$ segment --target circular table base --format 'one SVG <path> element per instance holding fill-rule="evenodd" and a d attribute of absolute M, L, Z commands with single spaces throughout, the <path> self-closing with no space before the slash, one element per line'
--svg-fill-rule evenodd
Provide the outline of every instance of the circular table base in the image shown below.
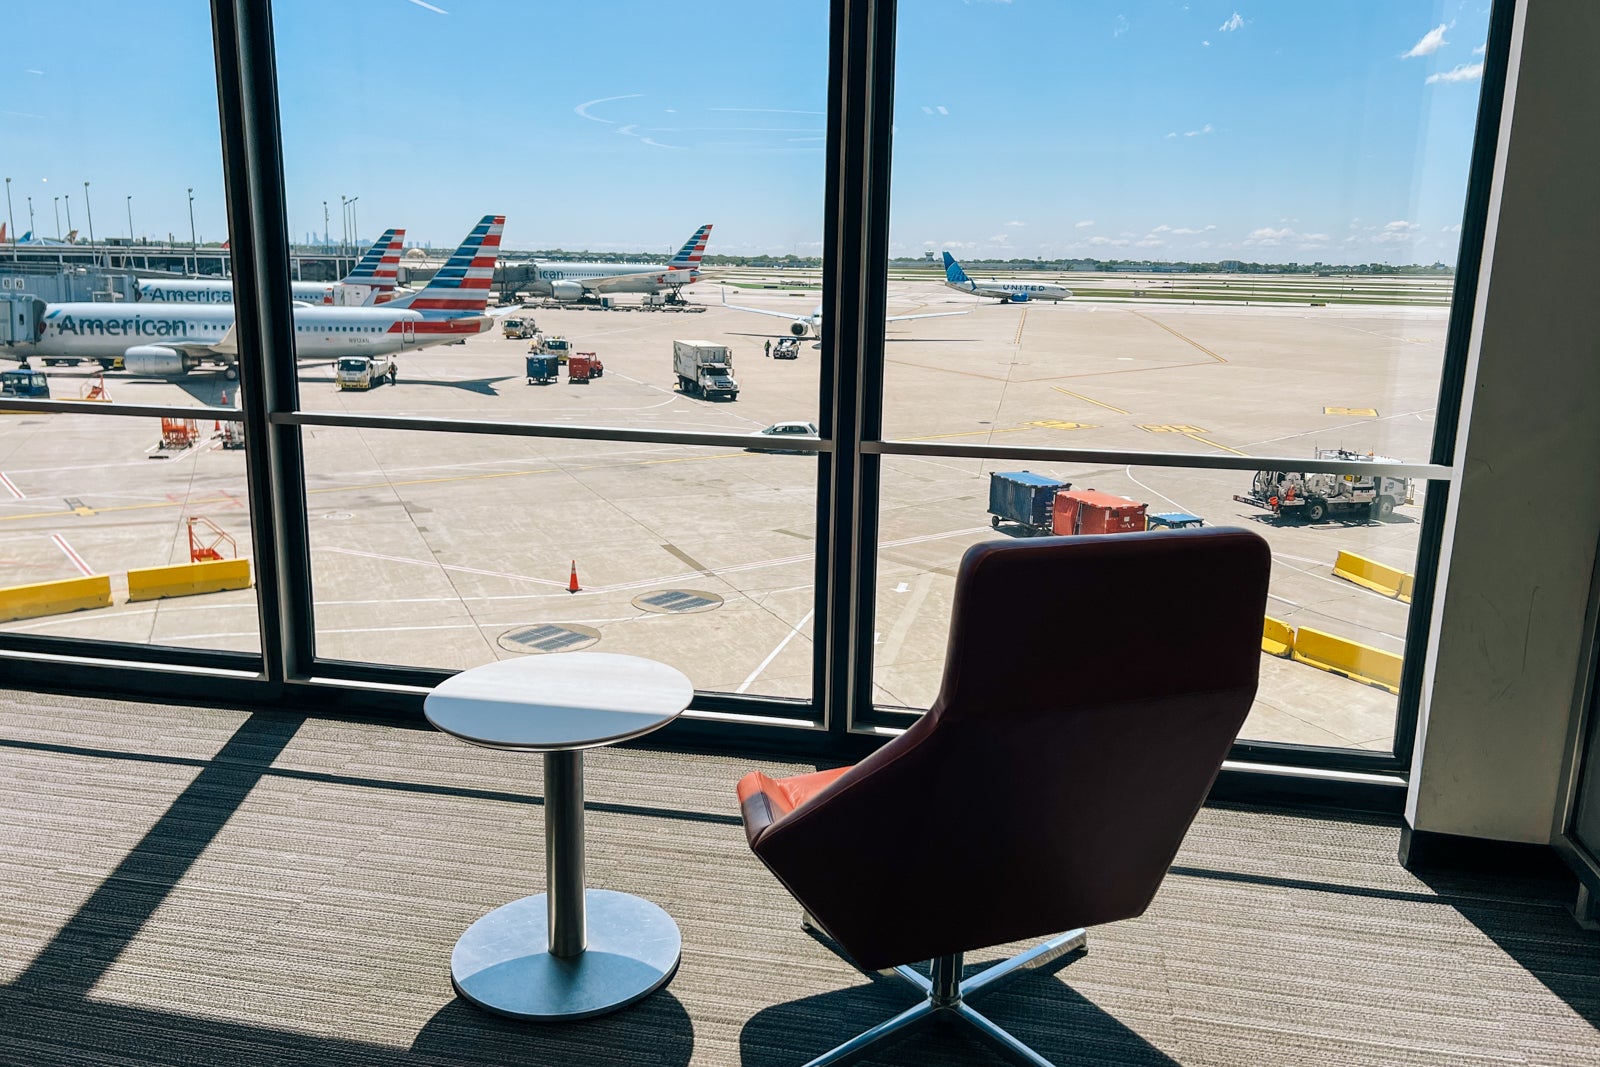
<path fill-rule="evenodd" d="M 526 897 L 497 908 L 476 921 L 458 940 L 451 959 L 452 982 L 459 995 L 485 1010 L 517 1019 L 540 1021 L 575 1020 L 599 1015 L 628 1006 L 669 982 L 679 963 L 682 938 L 674 921 L 660 906 L 631 895 L 610 890 L 586 889 L 587 951 L 566 960 L 548 953 L 547 897 L 543 894 Z"/>

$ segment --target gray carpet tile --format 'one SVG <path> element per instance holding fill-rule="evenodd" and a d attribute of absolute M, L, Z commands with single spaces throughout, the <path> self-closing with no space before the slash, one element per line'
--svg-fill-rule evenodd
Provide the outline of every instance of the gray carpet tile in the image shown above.
<path fill-rule="evenodd" d="M 616 1015 L 556 1027 L 520 1024 L 485 1015 L 453 995 L 447 963 L 456 937 L 485 911 L 544 886 L 542 776 L 539 758 L 472 748 L 425 729 L 0 691 L 0 1064 L 327 1064 L 796 1065 L 912 1004 L 900 982 L 858 974 L 799 929 L 796 905 L 744 847 L 732 786 L 751 767 L 782 775 L 816 769 L 814 763 L 608 748 L 586 755 L 588 883 L 653 899 L 677 920 L 685 941 L 680 969 L 667 989 Z M 1600 1064 L 1600 936 L 1577 929 L 1566 910 L 1568 886 L 1535 874 L 1413 876 L 1395 863 L 1398 821 L 1213 806 L 1203 811 L 1147 916 L 1091 931 L 1089 953 L 1004 986 L 974 1004 L 1060 1065 Z M 864 1064 L 945 1067 L 996 1062 L 990 1050 L 961 1031 L 934 1028 L 882 1049 Z M 971 968 L 1004 957 L 1003 946 L 968 959 Z"/>

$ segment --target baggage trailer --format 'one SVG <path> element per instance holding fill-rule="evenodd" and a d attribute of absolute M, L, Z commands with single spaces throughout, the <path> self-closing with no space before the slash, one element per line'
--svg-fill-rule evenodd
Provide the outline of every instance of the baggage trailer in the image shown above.
<path fill-rule="evenodd" d="M 557 356 L 551 355 L 531 355 L 526 357 L 525 368 L 527 384 L 548 384 L 559 377 L 560 362 Z"/>
<path fill-rule="evenodd" d="M 1026 528 L 1027 534 L 1048 535 L 1053 532 L 1053 516 L 1057 492 L 1070 488 L 1070 483 L 1025 471 L 991 473 L 989 500 L 992 527 L 998 529 L 1003 521 L 1019 524 Z"/>
<path fill-rule="evenodd" d="M 1053 519 L 1053 532 L 1058 535 L 1107 534 L 1145 531 L 1147 504 L 1090 489 L 1076 491 L 1064 490 L 1056 494 Z"/>

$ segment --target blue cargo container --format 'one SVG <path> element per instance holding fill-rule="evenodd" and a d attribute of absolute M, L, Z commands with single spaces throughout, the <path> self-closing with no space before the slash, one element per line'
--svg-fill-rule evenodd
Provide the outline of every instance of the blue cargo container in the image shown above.
<path fill-rule="evenodd" d="M 991 474 L 989 505 L 992 526 L 998 529 L 1002 521 L 1018 523 L 1028 528 L 1032 533 L 1051 534 L 1055 496 L 1058 491 L 1070 488 L 1070 483 L 1025 471 L 1015 472 L 995 472 Z"/>
<path fill-rule="evenodd" d="M 560 360 L 557 355 L 531 355 L 526 357 L 526 378 L 528 384 L 546 384 L 556 380 L 559 374 Z"/>

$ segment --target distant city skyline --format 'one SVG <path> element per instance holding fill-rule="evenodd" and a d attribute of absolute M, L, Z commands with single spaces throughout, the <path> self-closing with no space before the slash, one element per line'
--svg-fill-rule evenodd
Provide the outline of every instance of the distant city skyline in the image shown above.
<path fill-rule="evenodd" d="M 1386 0 L 1324 8 L 1286 0 L 1248 4 L 1174 0 L 1067 5 L 1029 0 L 933 0 L 900 6 L 890 253 L 899 258 L 945 249 L 969 258 L 1108 259 L 1190 261 L 1454 263 L 1483 62 L 1488 5 L 1480 0 Z M 572 6 L 531 8 L 504 0 L 383 0 L 357 5 L 275 2 L 290 234 L 328 231 L 336 242 L 344 233 L 339 199 L 357 197 L 354 215 L 364 235 L 404 225 L 410 243 L 452 246 L 483 212 L 505 212 L 507 248 L 671 252 L 703 221 L 715 223 L 708 254 L 817 256 L 821 249 L 828 6 L 821 0 L 752 8 L 725 0 L 671 10 L 631 0 L 609 4 L 604 21 Z M 136 8 L 89 0 L 73 23 L 73 48 L 60 48 L 60 8 L 40 2 L 7 8 L 13 57 L 0 70 L 0 134 L 8 145 L 12 232 L 34 231 L 54 238 L 57 210 L 87 237 L 86 191 L 92 196 L 96 237 L 156 236 L 188 241 L 191 186 L 196 237 L 216 241 L 226 230 L 207 6 L 196 0 Z M 131 85 L 117 55 L 161 76 Z"/>

